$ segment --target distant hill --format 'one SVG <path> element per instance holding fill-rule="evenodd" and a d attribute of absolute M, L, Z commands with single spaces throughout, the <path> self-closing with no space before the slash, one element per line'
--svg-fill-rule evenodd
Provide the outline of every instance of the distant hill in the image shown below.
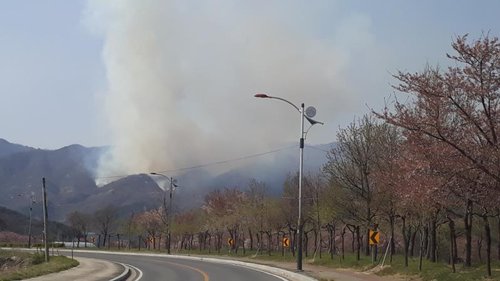
<path fill-rule="evenodd" d="M 115 181 L 101 187 L 96 185 L 92 171 L 96 169 L 99 157 L 106 148 L 89 148 L 79 145 L 71 145 L 55 150 L 35 149 L 3 141 L 0 150 L 3 154 L 0 158 L 0 204 L 14 210 L 24 212 L 28 209 L 30 195 L 34 194 L 37 202 L 34 206 L 33 213 L 34 218 L 42 219 L 41 194 L 43 177 L 47 178 L 48 213 L 51 220 L 64 221 L 67 214 L 74 210 L 91 214 L 101 208 L 111 205 L 116 206 L 124 217 L 132 211 L 137 212 L 159 206 L 165 193 L 149 175 L 132 175 Z M 214 176 L 203 168 L 187 170 L 184 174 L 175 174 L 179 186 L 174 193 L 174 209 L 185 209 L 199 206 L 207 193 L 216 188 L 232 187 L 245 188 L 252 178 L 266 183 L 272 195 L 281 195 L 282 186 L 287 174 L 298 171 L 298 149 L 291 148 L 263 157 L 249 159 L 231 168 L 224 167 L 226 172 Z M 326 161 L 326 152 L 332 145 L 312 146 L 306 146 L 304 154 L 304 167 L 306 172 L 317 172 Z"/>
<path fill-rule="evenodd" d="M 52 219 L 63 220 L 67 209 L 63 206 L 77 202 L 95 193 L 97 189 L 91 174 L 87 169 L 87 165 L 95 164 L 99 152 L 95 149 L 90 149 L 77 145 L 73 145 L 56 150 L 43 150 L 39 149 L 29 150 L 8 155 L 0 158 L 0 189 L 4 196 L 0 197 L 0 204 L 15 210 L 26 209 L 29 204 L 29 197 L 32 191 L 35 195 L 36 201 L 41 202 L 42 176 L 47 178 L 48 211 Z M 36 203 L 34 211 L 35 217 L 41 217 L 41 205 Z"/>
<path fill-rule="evenodd" d="M 158 196 L 150 190 L 160 190 L 151 178 L 147 176 L 131 176 L 102 187 L 98 187 L 95 182 L 91 171 L 95 169 L 100 154 L 104 148 L 87 148 L 80 145 L 70 145 L 57 150 L 47 150 L 35 149 L 11 154 L 0 158 L 0 190 L 4 196 L 0 197 L 0 204 L 17 211 L 26 210 L 29 204 L 29 197 L 34 194 L 37 202 L 33 208 L 33 217 L 42 218 L 42 208 L 40 203 L 42 199 L 42 177 L 46 178 L 49 217 L 58 221 L 64 221 L 68 213 L 75 210 L 87 213 L 92 213 L 99 209 L 112 204 L 124 211 L 150 209 Z M 149 192 L 144 192 L 146 188 Z"/>
<path fill-rule="evenodd" d="M 0 138 L 0 157 L 6 156 L 12 154 L 25 151 L 32 150 L 33 148 L 17 144 L 14 144 L 9 142 L 4 139 Z"/>
<path fill-rule="evenodd" d="M 18 234 L 27 236 L 29 232 L 28 233 L 29 223 L 29 210 L 26 210 L 26 215 L 20 213 L 1 206 L 0 207 L 0 232 L 13 232 Z M 62 223 L 51 221 L 49 221 L 48 226 L 48 232 L 50 237 L 56 238 L 60 237 L 64 235 L 70 234 L 70 228 Z M 31 232 L 33 236 L 40 240 L 43 234 L 43 221 L 35 219 L 32 219 L 32 225 Z"/>

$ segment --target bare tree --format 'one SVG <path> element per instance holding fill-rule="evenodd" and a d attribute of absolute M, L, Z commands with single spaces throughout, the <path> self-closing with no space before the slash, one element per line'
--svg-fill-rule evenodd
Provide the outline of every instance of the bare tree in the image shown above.
<path fill-rule="evenodd" d="M 107 239 L 113 228 L 117 217 L 117 208 L 111 205 L 98 210 L 94 213 L 93 217 L 95 226 L 103 238 L 102 246 L 105 247 L 106 245 Z M 100 246 L 102 245 L 97 245 Z"/>
<path fill-rule="evenodd" d="M 72 228 L 74 236 L 77 238 L 77 247 L 80 247 L 80 242 L 82 237 L 84 242 L 85 247 L 87 246 L 86 242 L 87 240 L 88 230 L 90 222 L 90 218 L 87 214 L 81 213 L 77 211 L 74 211 L 69 214 L 68 215 L 66 220 Z"/>
<path fill-rule="evenodd" d="M 324 171 L 329 177 L 332 184 L 337 184 L 349 192 L 349 197 L 352 201 L 351 203 L 361 205 L 356 209 L 351 211 L 356 213 L 351 217 L 357 219 L 359 224 L 363 225 L 365 229 L 365 254 L 370 255 L 369 242 L 369 230 L 372 226 L 374 217 L 376 216 L 376 209 L 374 205 L 376 198 L 377 192 L 373 175 L 379 166 L 379 162 L 381 158 L 380 152 L 384 152 L 382 144 L 386 142 L 387 137 L 394 128 L 387 124 L 377 122 L 372 117 L 367 115 L 356 122 L 351 123 L 347 128 L 341 129 L 337 135 L 337 142 L 327 154 L 328 161 L 324 167 Z"/>

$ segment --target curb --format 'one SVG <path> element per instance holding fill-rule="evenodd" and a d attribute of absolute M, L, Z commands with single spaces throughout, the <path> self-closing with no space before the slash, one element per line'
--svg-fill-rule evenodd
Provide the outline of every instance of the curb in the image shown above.
<path fill-rule="evenodd" d="M 131 270 L 129 266 L 122 263 L 118 263 L 116 262 L 114 263 L 119 264 L 124 267 L 124 271 L 118 276 L 114 278 L 110 279 L 110 281 L 123 281 L 127 280 L 127 279 L 131 274 Z"/>
<path fill-rule="evenodd" d="M 224 264 L 248 268 L 264 272 L 273 275 L 280 277 L 286 278 L 286 280 L 301 281 L 319 281 L 312 277 L 303 274 L 280 268 L 271 266 L 253 263 L 240 261 L 222 259 L 214 258 L 210 258 L 190 256 L 171 255 L 165 257 L 169 257 L 183 259 L 204 261 L 213 263 Z"/>

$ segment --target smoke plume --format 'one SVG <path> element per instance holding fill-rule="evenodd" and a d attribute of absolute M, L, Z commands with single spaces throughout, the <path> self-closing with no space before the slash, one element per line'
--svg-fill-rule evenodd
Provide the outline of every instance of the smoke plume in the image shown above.
<path fill-rule="evenodd" d="M 298 104 L 314 105 L 318 111 L 317 119 L 326 122 L 327 126 L 312 129 L 308 136 L 314 143 L 334 141 L 336 127 L 328 126 L 338 112 L 345 112 L 355 100 L 347 91 L 343 82 L 344 70 L 349 60 L 348 48 L 336 47 L 337 37 L 347 41 L 352 31 L 367 34 L 365 20 L 346 31 L 345 26 L 339 29 L 330 26 L 327 18 L 321 18 L 323 9 L 334 9 L 328 4 L 313 4 L 297 1 L 233 1 L 97 0 L 88 2 L 84 18 L 89 27 L 103 38 L 103 56 L 107 77 L 104 107 L 112 141 L 109 153 L 103 156 L 97 177 L 153 171 L 161 171 L 256 153 L 279 147 L 299 138 L 299 114 L 288 105 L 275 100 L 256 99 L 252 96 L 258 91 L 282 97 Z"/>

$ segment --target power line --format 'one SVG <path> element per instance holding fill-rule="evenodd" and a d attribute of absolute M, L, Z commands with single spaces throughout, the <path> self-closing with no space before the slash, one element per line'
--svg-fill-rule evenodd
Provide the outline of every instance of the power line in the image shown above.
<path fill-rule="evenodd" d="M 327 152 L 327 153 L 331 151 L 323 149 L 313 146 L 309 145 L 306 144 L 306 147 L 309 148 L 325 152 Z"/>
<path fill-rule="evenodd" d="M 220 161 L 204 164 L 176 169 L 161 171 L 159 172 L 166 172 L 164 173 L 171 172 L 176 172 L 193 169 L 201 168 L 216 165 L 224 164 L 232 162 L 240 161 L 248 159 L 254 158 L 281 151 L 295 147 L 297 146 L 295 145 L 287 147 L 273 150 L 261 153 L 254 154 L 227 160 Z"/>
<path fill-rule="evenodd" d="M 169 173 L 182 171 L 207 167 L 211 166 L 224 164 L 254 158 L 278 152 L 296 147 L 296 145 L 292 145 L 294 146 L 289 146 L 280 148 L 265 152 L 254 154 L 244 156 L 236 158 L 219 161 L 202 164 L 193 166 L 186 167 L 175 169 L 166 170 L 160 171 L 156 171 L 159 173 Z M 98 177 L 94 179 L 102 179 L 121 178 L 126 177 L 131 175 L 115 175 L 117 176 L 112 176 Z"/>

